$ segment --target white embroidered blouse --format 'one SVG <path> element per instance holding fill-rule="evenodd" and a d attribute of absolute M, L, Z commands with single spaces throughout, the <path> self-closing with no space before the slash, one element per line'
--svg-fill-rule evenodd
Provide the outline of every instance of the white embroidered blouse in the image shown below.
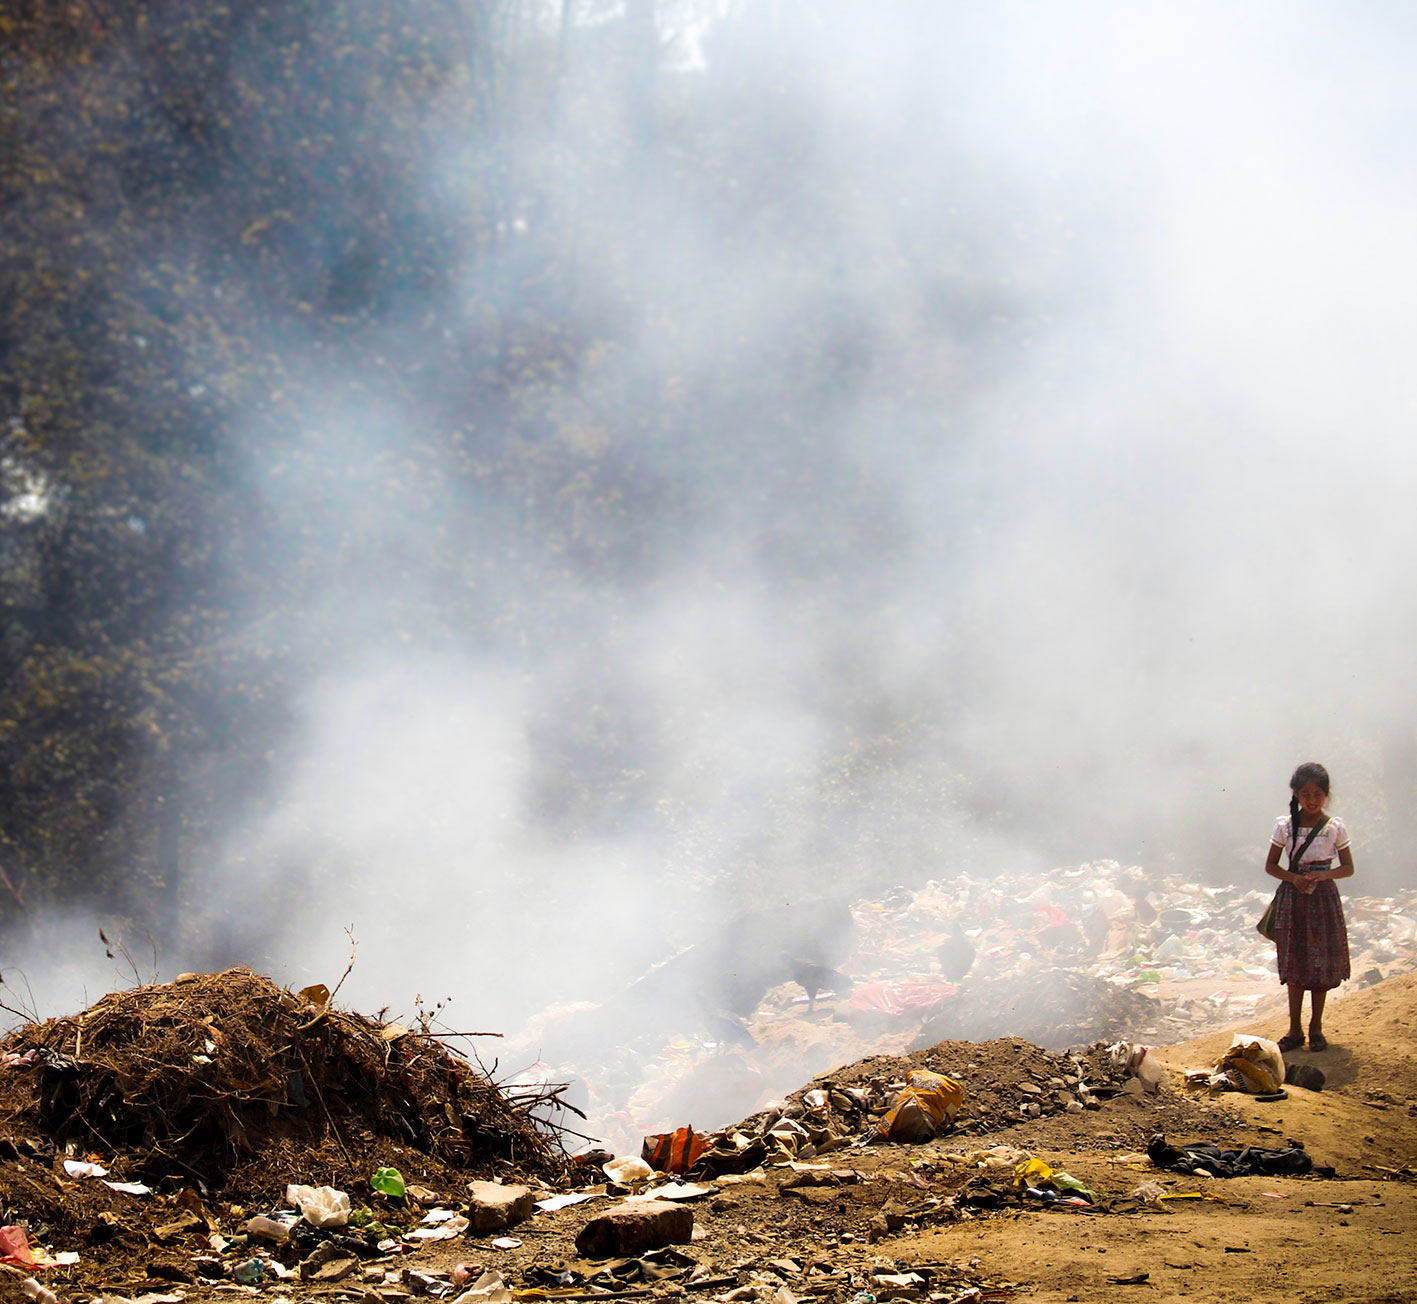
<path fill-rule="evenodd" d="M 1335 861 L 1340 850 L 1350 845 L 1349 833 L 1342 819 L 1332 815 L 1323 829 L 1314 839 L 1302 856 L 1300 863 L 1301 868 L 1319 862 Z M 1297 849 L 1291 841 L 1291 816 L 1286 814 L 1278 819 L 1271 841 L 1273 845 L 1283 846 L 1288 854 Z M 1298 845 L 1302 846 L 1310 831 L 1300 826 Z"/>

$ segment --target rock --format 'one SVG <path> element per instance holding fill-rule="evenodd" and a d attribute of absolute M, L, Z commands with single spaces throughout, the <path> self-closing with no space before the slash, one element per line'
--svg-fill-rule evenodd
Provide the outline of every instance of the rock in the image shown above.
<path fill-rule="evenodd" d="M 188 1210 L 177 1217 L 174 1221 L 154 1228 L 151 1234 L 160 1243 L 169 1243 L 194 1232 L 205 1230 L 205 1224 L 202 1219 Z"/>
<path fill-rule="evenodd" d="M 902 1230 L 906 1223 L 905 1211 L 902 1206 L 895 1203 L 889 1203 L 871 1221 L 868 1228 L 868 1240 L 873 1243 L 888 1235 Z"/>
<path fill-rule="evenodd" d="M 309 1276 L 305 1275 L 302 1267 L 302 1279 L 320 1283 L 332 1283 L 341 1281 L 352 1275 L 358 1269 L 359 1261 L 351 1256 L 332 1259 L 318 1266 Z"/>
<path fill-rule="evenodd" d="M 651 1201 L 617 1208 L 593 1219 L 582 1228 L 576 1239 L 577 1252 L 586 1258 L 595 1259 L 637 1255 L 645 1251 L 670 1245 L 688 1243 L 692 1237 L 694 1223 L 692 1210 L 682 1205 L 664 1201 Z"/>
<path fill-rule="evenodd" d="M 469 1199 L 468 1217 L 472 1234 L 478 1234 L 502 1230 L 517 1225 L 531 1216 L 535 1205 L 533 1193 L 528 1187 L 484 1181 L 472 1181 L 468 1183 Z"/>
<path fill-rule="evenodd" d="M 299 1271 L 302 1280 L 335 1281 L 342 1280 L 358 1268 L 358 1261 L 331 1241 L 325 1241 L 318 1245 L 307 1258 L 300 1262 Z M 336 1263 L 341 1265 L 348 1264 L 348 1269 L 337 1276 L 321 1275 L 325 1267 Z"/>
<path fill-rule="evenodd" d="M 1323 1089 L 1326 1079 L 1324 1073 L 1314 1065 L 1291 1063 L 1286 1065 L 1285 1082 L 1308 1090 L 1319 1091 Z"/>

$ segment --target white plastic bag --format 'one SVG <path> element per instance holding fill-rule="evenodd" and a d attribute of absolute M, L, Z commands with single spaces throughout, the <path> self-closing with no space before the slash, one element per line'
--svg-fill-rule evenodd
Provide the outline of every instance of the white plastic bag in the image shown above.
<path fill-rule="evenodd" d="M 462 1304 L 466 1301 L 470 1304 L 510 1304 L 512 1293 L 502 1275 L 494 1270 L 487 1270 L 462 1294 L 457 1299 L 454 1304 Z"/>
<path fill-rule="evenodd" d="M 299 1185 L 288 1185 L 286 1192 L 286 1200 L 298 1209 L 306 1221 L 316 1228 L 340 1227 L 347 1225 L 351 1212 L 351 1198 L 344 1192 L 328 1186 L 314 1187 Z"/>
<path fill-rule="evenodd" d="M 1217 1068 L 1235 1089 L 1255 1094 L 1273 1093 L 1281 1090 L 1285 1077 L 1285 1063 L 1277 1044 L 1271 1040 L 1251 1034 L 1238 1033 L 1233 1035 L 1231 1047 L 1217 1061 Z"/>
<path fill-rule="evenodd" d="M 641 1158 L 634 1156 L 625 1156 L 611 1160 L 602 1166 L 604 1172 L 613 1182 L 626 1187 L 634 1187 L 648 1181 L 655 1171 Z"/>

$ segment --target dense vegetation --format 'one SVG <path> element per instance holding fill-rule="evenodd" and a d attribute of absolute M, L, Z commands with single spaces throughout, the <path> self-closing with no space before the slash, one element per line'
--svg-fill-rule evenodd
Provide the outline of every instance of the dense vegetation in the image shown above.
<path fill-rule="evenodd" d="M 875 245 L 846 242 L 832 173 L 816 152 L 785 64 L 765 74 L 753 9 L 712 26 L 709 65 L 674 45 L 667 7 L 635 2 L 618 11 L 517 2 L 80 0 L 60 5 L 25 0 L 0 15 L 0 442 L 3 639 L 0 650 L 0 892 L 10 926 L 49 904 L 92 905 L 165 933 L 174 925 L 194 859 L 266 794 L 300 685 L 374 648 L 549 649 L 583 638 L 587 618 L 730 537 L 746 540 L 747 562 L 770 596 L 844 586 L 871 612 L 871 570 L 895 555 L 898 526 L 884 490 L 839 436 L 847 411 L 866 405 L 903 435 L 959 376 L 935 354 L 970 327 L 980 355 L 998 306 L 922 278 L 908 320 L 883 341 L 865 306 L 922 226 L 897 219 Z M 578 675 L 530 721 L 541 771 L 527 817 L 565 836 L 608 831 L 664 807 L 664 794 L 642 780 L 673 722 L 650 720 L 609 660 Z M 898 703 L 862 689 L 849 658 L 810 691 L 844 703 L 831 772 L 803 779 L 851 796 L 853 764 L 875 767 L 903 723 Z M 792 318 L 764 325 L 705 278 L 692 239 Z"/>

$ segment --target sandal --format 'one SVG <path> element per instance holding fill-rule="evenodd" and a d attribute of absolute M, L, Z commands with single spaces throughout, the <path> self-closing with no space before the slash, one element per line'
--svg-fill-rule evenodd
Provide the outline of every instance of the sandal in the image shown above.
<path fill-rule="evenodd" d="M 1277 1043 L 1279 1050 L 1283 1053 L 1288 1053 L 1303 1047 L 1305 1045 L 1303 1036 L 1290 1034 L 1283 1037 Z"/>
<path fill-rule="evenodd" d="M 1320 1052 L 1328 1049 L 1328 1043 L 1325 1037 L 1321 1034 L 1310 1034 L 1308 1041 L 1308 1046 L 1311 1051 Z"/>

